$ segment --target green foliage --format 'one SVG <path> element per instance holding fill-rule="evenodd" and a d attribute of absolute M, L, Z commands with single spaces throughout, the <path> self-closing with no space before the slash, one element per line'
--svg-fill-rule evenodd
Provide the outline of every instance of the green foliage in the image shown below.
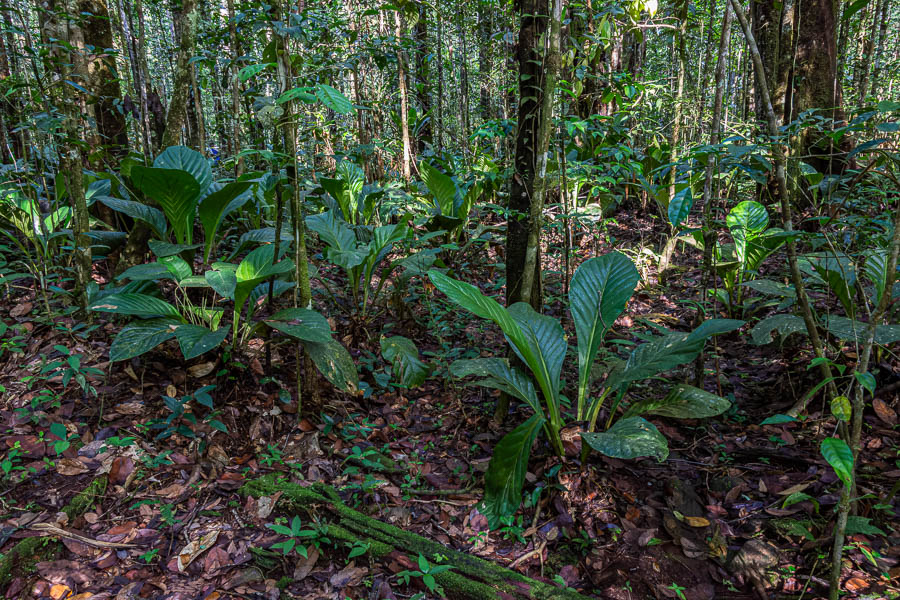
<path fill-rule="evenodd" d="M 579 396 L 582 400 L 577 407 L 576 419 L 588 421 L 588 429 L 581 433 L 587 445 L 601 452 L 620 457 L 653 456 L 663 461 L 669 452 L 665 440 L 654 427 L 639 416 L 645 413 L 676 417 L 714 416 L 728 409 L 731 403 L 719 397 L 689 386 L 676 386 L 662 401 L 637 403 L 623 418 L 603 432 L 595 434 L 594 429 L 601 406 L 610 393 L 616 394 L 618 404 L 631 382 L 649 378 L 691 361 L 701 352 L 707 338 L 739 328 L 744 322 L 724 319 L 709 319 L 691 333 L 665 332 L 634 348 L 626 361 L 612 360 L 604 366 L 608 374 L 601 393 L 591 398 L 593 368 L 604 335 L 624 309 L 639 280 L 636 270 L 629 259 L 620 253 L 612 253 L 587 261 L 576 271 L 570 290 L 570 305 L 578 336 Z M 451 367 L 451 373 L 458 377 L 476 375 L 483 378 L 476 384 L 501 390 L 526 403 L 535 411 L 534 417 L 502 439 L 496 448 L 485 478 L 485 498 L 481 506 L 493 529 L 516 509 L 521 498 L 522 479 L 534 437 L 540 428 L 545 431 L 555 452 L 562 457 L 564 453 L 559 433 L 564 424 L 561 372 L 569 348 L 559 322 L 536 312 L 527 303 L 517 303 L 505 308 L 470 284 L 457 281 L 433 269 L 429 274 L 434 285 L 455 303 L 482 318 L 489 319 L 500 327 L 513 350 L 530 373 L 531 378 L 504 358 L 457 360 Z"/>
<path fill-rule="evenodd" d="M 419 352 L 414 343 L 407 338 L 400 336 L 382 337 L 380 343 L 382 355 L 392 366 L 394 376 L 402 387 L 413 388 L 422 384 L 432 371 L 432 367 L 419 359 Z"/>

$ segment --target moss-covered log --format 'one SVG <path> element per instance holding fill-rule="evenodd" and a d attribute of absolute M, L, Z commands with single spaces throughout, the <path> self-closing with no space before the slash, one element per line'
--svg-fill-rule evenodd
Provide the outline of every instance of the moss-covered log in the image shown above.
<path fill-rule="evenodd" d="M 14 569 L 18 567 L 19 572 L 28 572 L 35 563 L 54 554 L 57 549 L 57 543 L 54 538 L 38 536 L 22 539 L 12 549 L 0 558 L 0 589 L 5 589 L 12 579 Z M 108 478 L 104 475 L 95 479 L 83 490 L 76 495 L 62 510 L 68 517 L 70 521 L 83 514 L 97 499 L 105 493 Z"/>
<path fill-rule="evenodd" d="M 554 585 L 533 579 L 480 558 L 454 550 L 445 545 L 397 528 L 360 513 L 343 503 L 334 488 L 323 484 L 304 487 L 285 481 L 279 481 L 273 476 L 267 476 L 246 483 L 241 490 L 244 494 L 256 497 L 272 495 L 281 491 L 283 501 L 290 503 L 292 510 L 310 512 L 315 508 L 325 508 L 337 518 L 329 524 L 329 537 L 348 542 L 360 541 L 368 545 L 368 554 L 374 559 L 380 559 L 396 552 L 414 558 L 420 554 L 428 558 L 438 554 L 448 557 L 442 564 L 452 564 L 454 569 L 434 576 L 449 598 L 460 598 L 474 600 L 494 600 L 498 598 L 543 600 L 550 599 L 583 600 L 587 598 L 573 590 L 560 588 Z"/>

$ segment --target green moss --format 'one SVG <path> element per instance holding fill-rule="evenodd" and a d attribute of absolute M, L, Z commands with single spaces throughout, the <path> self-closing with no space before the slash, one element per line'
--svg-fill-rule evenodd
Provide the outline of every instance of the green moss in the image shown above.
<path fill-rule="evenodd" d="M 54 538 L 46 537 L 30 537 L 20 541 L 7 553 L 0 558 L 0 588 L 4 588 L 12 578 L 14 569 L 23 574 L 31 574 L 36 563 L 49 558 L 57 552 L 59 545 Z M 62 510 L 71 521 L 82 514 L 106 491 L 107 479 L 105 475 L 95 479 L 83 490 L 76 495 Z"/>
<path fill-rule="evenodd" d="M 449 557 L 445 564 L 452 564 L 456 569 L 438 574 L 436 578 L 450 596 L 479 600 L 496 598 L 499 592 L 534 600 L 567 599 L 576 600 L 586 598 L 576 592 L 532 579 L 483 559 L 451 549 L 444 545 L 412 533 L 404 531 L 358 512 L 344 504 L 333 487 L 317 483 L 310 487 L 304 487 L 284 481 L 279 481 L 273 476 L 268 476 L 246 483 L 241 492 L 254 496 L 270 496 L 279 491 L 294 510 L 310 511 L 317 506 L 324 506 L 339 519 L 329 526 L 329 535 L 339 540 L 349 542 L 361 541 L 370 545 L 368 554 L 374 558 L 380 558 L 396 550 L 412 557 L 421 554 L 429 559 L 438 553 Z"/>

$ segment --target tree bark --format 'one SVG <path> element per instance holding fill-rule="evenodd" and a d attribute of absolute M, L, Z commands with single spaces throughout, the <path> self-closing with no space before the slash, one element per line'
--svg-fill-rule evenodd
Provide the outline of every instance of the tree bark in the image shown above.
<path fill-rule="evenodd" d="M 239 156 L 241 148 L 241 109 L 240 105 L 241 97 L 239 74 L 239 67 L 237 60 L 241 53 L 236 24 L 233 0 L 227 0 L 227 11 L 229 38 L 232 54 L 232 58 L 230 66 L 231 78 L 232 122 L 232 128 L 230 148 L 233 156 L 237 156 L 235 163 L 235 178 L 240 177 L 244 170 L 244 158 Z"/>
<path fill-rule="evenodd" d="M 431 104 L 430 71 L 428 41 L 428 6 L 422 3 L 419 7 L 419 17 L 415 27 L 416 53 L 415 57 L 416 71 L 416 97 L 419 119 L 424 121 L 420 128 L 416 139 L 419 154 L 425 153 L 427 143 L 433 143 L 433 139 L 430 113 L 432 109 Z"/>
<path fill-rule="evenodd" d="M 166 124 L 162 139 L 162 146 L 166 147 L 179 144 L 187 119 L 188 103 L 191 86 L 191 72 L 192 66 L 189 61 L 192 55 L 196 36 L 198 15 L 196 0 L 183 0 L 180 9 L 173 9 L 173 19 L 177 19 L 179 26 L 179 35 L 176 66 L 172 94 L 166 119 Z"/>
<path fill-rule="evenodd" d="M 397 43 L 397 66 L 400 104 L 400 122 L 402 151 L 401 168 L 401 175 L 405 181 L 409 181 L 411 174 L 412 148 L 408 120 L 409 97 L 406 78 L 405 59 L 401 45 L 404 35 L 403 18 L 399 10 L 395 10 L 394 14 Z"/>

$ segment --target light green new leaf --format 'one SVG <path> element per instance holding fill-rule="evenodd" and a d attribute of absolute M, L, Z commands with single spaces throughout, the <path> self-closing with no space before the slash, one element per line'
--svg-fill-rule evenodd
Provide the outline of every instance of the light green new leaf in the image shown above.
<path fill-rule="evenodd" d="M 609 429 L 604 432 L 581 432 L 582 440 L 593 449 L 607 456 L 623 459 L 631 459 L 647 456 L 655 457 L 660 463 L 668 457 L 668 446 L 666 440 L 652 424 L 640 417 L 621 418 Z"/>
<path fill-rule="evenodd" d="M 303 345 L 311 359 L 323 376 L 337 388 L 348 393 L 355 393 L 358 389 L 358 373 L 355 364 L 348 351 L 338 342 L 333 340 L 324 343 L 312 342 L 303 342 Z"/>
<path fill-rule="evenodd" d="M 821 454 L 832 467 L 837 475 L 847 487 L 852 486 L 853 462 L 853 455 L 852 451 L 845 441 L 838 438 L 830 437 L 825 439 L 821 442 L 820 449 Z"/>
<path fill-rule="evenodd" d="M 174 331 L 185 360 L 189 360 L 205 353 L 219 346 L 224 340 L 228 333 L 228 329 L 224 327 L 214 331 L 202 326 L 191 324 L 182 324 Z"/>
<path fill-rule="evenodd" d="M 275 329 L 302 341 L 329 343 L 332 339 L 332 333 L 328 320 L 318 312 L 302 308 L 288 308 L 277 312 L 264 322 Z"/>
<path fill-rule="evenodd" d="M 195 179 L 200 188 L 199 192 L 204 192 L 211 184 L 213 180 L 212 170 L 207 159 L 197 151 L 181 145 L 169 147 L 162 151 L 154 161 L 153 167 L 163 169 L 173 169 L 185 171 Z"/>
<path fill-rule="evenodd" d="M 620 252 L 612 252 L 586 261 L 576 271 L 572 279 L 569 293 L 570 309 L 574 322 L 578 345 L 579 376 L 578 399 L 579 408 L 583 406 L 590 385 L 591 369 L 604 336 L 614 322 L 624 310 L 640 279 L 639 273 L 630 259 Z"/>
<path fill-rule="evenodd" d="M 541 414 L 535 414 L 501 439 L 495 447 L 488 469 L 484 477 L 485 497 L 478 507 L 480 512 L 487 518 L 489 527 L 494 530 L 501 525 L 504 518 L 514 515 L 520 504 L 532 446 L 545 421 Z"/>
<path fill-rule="evenodd" d="M 175 336 L 175 331 L 181 324 L 180 320 L 170 319 L 151 319 L 131 323 L 125 326 L 117 335 L 110 346 L 109 357 L 111 362 L 115 362 L 130 359 L 141 355 L 169 340 Z"/>
<path fill-rule="evenodd" d="M 672 388 L 668 394 L 662 399 L 650 399 L 639 402 L 631 406 L 623 417 L 639 416 L 645 414 L 650 414 L 673 418 L 691 419 L 712 417 L 723 413 L 729 409 L 731 404 L 727 399 L 687 384 L 679 384 Z"/>
<path fill-rule="evenodd" d="M 234 335 L 236 339 L 239 320 L 245 303 L 254 288 L 263 281 L 274 276 L 292 271 L 294 267 L 293 261 L 285 259 L 273 264 L 274 258 L 274 245 L 269 244 L 256 248 L 245 257 L 238 266 L 235 272 L 237 282 L 234 291 Z"/>
<path fill-rule="evenodd" d="M 105 296 L 89 306 L 89 310 L 125 315 L 148 317 L 168 316 L 180 319 L 180 314 L 174 306 L 164 300 L 148 295 L 136 293 L 120 293 Z"/>

